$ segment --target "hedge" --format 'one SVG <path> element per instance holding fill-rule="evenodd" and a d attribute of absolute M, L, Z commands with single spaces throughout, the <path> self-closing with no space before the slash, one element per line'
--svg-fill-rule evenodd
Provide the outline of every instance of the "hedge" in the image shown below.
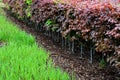
<path fill-rule="evenodd" d="M 74 52 L 76 48 L 77 47 L 81 49 L 84 47 L 86 48 L 91 47 L 92 52 L 91 52 L 90 56 L 92 56 L 94 54 L 94 50 L 95 48 L 95 52 L 101 54 L 105 56 L 109 55 L 113 55 L 115 54 L 119 56 L 120 56 L 120 7 L 115 6 L 115 5 L 110 2 L 106 2 L 102 1 L 101 2 L 95 1 L 89 1 L 89 3 L 86 1 L 79 2 L 79 5 L 77 6 L 72 5 L 62 2 L 57 2 L 57 0 L 6 0 L 5 3 L 9 5 L 9 11 L 15 14 L 13 15 L 24 21 L 26 21 L 26 23 L 30 23 L 36 25 L 32 27 L 36 27 L 41 30 L 48 33 L 50 32 L 54 34 L 56 36 L 52 36 L 59 40 L 59 38 L 62 39 L 62 45 L 71 47 L 71 50 Z M 81 50 L 81 55 L 82 57 L 83 52 Z M 71 43 L 73 44 L 68 44 Z"/>

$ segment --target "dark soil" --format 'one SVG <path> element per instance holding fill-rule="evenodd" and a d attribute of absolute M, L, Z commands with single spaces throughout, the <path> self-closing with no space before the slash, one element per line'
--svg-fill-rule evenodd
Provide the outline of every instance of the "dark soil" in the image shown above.
<path fill-rule="evenodd" d="M 61 48 L 59 44 L 52 41 L 51 38 L 50 38 L 43 33 L 38 31 L 31 27 L 27 26 L 26 26 L 24 22 L 21 22 L 17 20 L 12 17 L 9 16 L 10 19 L 17 24 L 21 26 L 18 27 L 20 28 L 28 33 L 33 34 L 31 35 L 35 36 L 36 40 L 40 47 L 41 46 L 42 46 L 51 53 L 50 56 L 52 58 L 54 65 L 58 66 L 67 72 L 71 74 L 73 71 L 76 75 L 77 80 L 120 80 L 120 74 L 118 74 L 118 72 L 113 68 L 109 66 L 108 66 L 104 68 L 100 68 L 99 66 L 99 62 L 95 62 L 92 64 L 90 63 L 88 59 L 86 59 L 80 58 L 80 57 L 70 53 L 71 52 L 61 49 Z"/>

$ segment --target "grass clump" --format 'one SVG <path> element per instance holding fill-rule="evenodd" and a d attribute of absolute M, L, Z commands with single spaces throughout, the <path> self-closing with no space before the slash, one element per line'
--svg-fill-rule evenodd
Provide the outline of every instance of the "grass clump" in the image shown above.
<path fill-rule="evenodd" d="M 55 68 L 52 63 L 51 59 L 49 59 L 49 56 L 46 51 L 42 48 L 38 48 L 38 46 L 35 41 L 35 38 L 32 36 L 17 28 L 17 26 L 11 22 L 4 16 L 1 13 L 0 16 L 0 41 L 6 42 L 8 44 L 0 48 L 0 80 L 70 80 L 70 79 L 69 75 L 58 68 Z"/>

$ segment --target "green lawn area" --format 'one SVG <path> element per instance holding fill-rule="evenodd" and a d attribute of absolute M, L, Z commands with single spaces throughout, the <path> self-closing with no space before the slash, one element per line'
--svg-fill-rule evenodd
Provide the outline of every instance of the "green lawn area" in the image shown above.
<path fill-rule="evenodd" d="M 55 68 L 53 65 L 52 61 L 49 57 L 49 54 L 46 54 L 49 52 L 47 52 L 42 48 L 43 47 L 39 48 L 35 41 L 35 38 L 29 34 L 25 33 L 27 32 L 21 31 L 18 27 L 17 29 L 17 25 L 16 25 L 6 18 L 5 15 L 4 16 L 1 8 L 0 9 L 0 41 L 1 41 L 6 44 L 1 47 L 0 48 L 0 80 L 70 80 L 70 78 L 68 74 L 64 72 L 59 68 Z"/>

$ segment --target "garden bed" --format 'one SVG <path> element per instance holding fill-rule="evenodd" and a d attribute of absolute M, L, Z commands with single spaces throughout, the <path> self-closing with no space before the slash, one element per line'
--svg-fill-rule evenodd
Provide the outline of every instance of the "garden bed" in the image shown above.
<path fill-rule="evenodd" d="M 82 75 L 88 77 L 88 74 L 93 80 L 92 74 L 90 73 L 101 74 L 98 76 L 102 77 L 99 79 L 106 79 L 110 78 L 113 79 L 117 79 L 118 76 L 119 78 L 119 71 L 117 71 L 113 68 L 108 66 L 105 67 L 108 67 L 104 69 L 105 65 L 107 65 L 107 62 L 111 64 L 112 66 L 116 67 L 120 67 L 119 65 L 115 65 L 119 63 L 120 53 L 120 41 L 119 43 L 120 37 L 120 13 L 119 15 L 120 8 L 115 6 L 115 5 L 110 2 L 101 2 L 95 1 L 97 2 L 89 1 L 81 2 L 77 5 L 81 5 L 79 6 L 69 5 L 65 3 L 56 3 L 52 0 L 51 1 L 43 0 L 44 1 L 38 0 L 25 0 L 27 1 L 22 0 L 18 1 L 11 0 L 7 2 L 9 5 L 9 14 L 10 14 L 20 21 L 25 22 L 23 25 L 27 24 L 33 31 L 33 33 L 38 34 L 34 36 L 36 36 L 38 40 L 38 44 L 39 42 L 42 44 L 52 52 L 56 54 L 51 54 L 53 58 L 53 62 L 61 64 L 65 64 L 61 66 L 63 66 L 64 69 L 71 73 L 71 69 L 77 73 L 79 73 L 76 71 L 80 71 L 81 76 L 79 74 L 80 78 Z M 84 70 L 83 72 L 83 68 L 78 69 L 80 68 L 75 68 L 77 64 L 81 65 L 85 66 Z M 74 59 L 74 57 L 76 62 L 72 63 L 71 64 L 71 59 L 75 60 Z M 42 39 L 41 36 L 47 36 L 47 39 L 46 37 Z M 71 66 L 72 64 L 72 67 L 68 69 L 69 68 L 64 66 Z M 35 32 L 32 27 L 35 27 L 33 28 L 38 30 L 36 31 Z M 50 45 L 50 40 L 54 41 Z M 53 47 L 53 43 L 58 45 Z M 65 58 L 65 61 L 63 57 L 67 58 L 67 61 Z M 81 60 L 78 63 L 77 62 L 77 60 Z M 57 52 L 56 53 L 54 50 L 55 48 Z M 116 56 L 115 59 L 112 57 Z M 89 73 L 84 73 L 86 72 L 91 72 Z M 60 47 L 61 44 L 62 50 Z M 109 58 L 113 58 L 112 60 Z M 55 55 L 60 55 L 58 56 Z M 70 58 L 70 63 L 69 61 Z M 89 63 L 94 63 L 92 64 Z M 92 66 L 91 68 L 89 67 Z M 107 77 L 105 76 L 108 75 Z"/>
<path fill-rule="evenodd" d="M 15 17 L 29 25 L 35 28 L 40 31 L 42 31 L 47 35 L 52 36 L 50 37 L 54 40 L 53 41 L 59 40 L 58 41 L 62 46 L 62 48 L 66 49 L 70 48 L 69 49 L 73 54 L 79 52 L 81 57 L 86 56 L 84 57 L 88 56 L 91 58 L 89 58 L 91 63 L 93 62 L 93 58 L 97 53 L 99 56 L 98 61 L 102 60 L 102 58 L 105 62 L 107 61 L 107 57 L 110 56 L 119 55 L 120 50 L 120 41 L 119 43 L 120 37 L 120 16 L 119 11 L 120 9 L 110 2 L 100 2 L 96 1 L 94 2 L 88 1 L 81 2 L 80 0 L 79 6 L 75 6 L 61 3 L 56 3 L 52 0 L 48 1 L 46 0 L 40 1 L 42 0 L 37 0 L 31 1 L 33 0 L 29 0 L 23 1 L 25 0 L 20 0 L 20 2 L 17 0 L 16 1 L 12 0 L 9 1 L 5 0 L 9 6 L 9 10 L 11 15 Z M 90 52 L 87 55 L 86 51 Z"/>
<path fill-rule="evenodd" d="M 86 80 L 84 79 L 89 80 L 93 80 L 91 79 L 100 80 L 119 80 L 120 75 L 118 71 L 114 68 L 110 66 L 109 66 L 102 68 L 100 67 L 99 62 L 95 61 L 94 62 L 93 64 L 89 63 L 89 60 L 87 59 L 81 58 L 80 56 L 71 54 L 71 52 L 69 51 L 67 51 L 63 49 L 61 49 L 61 45 L 57 43 L 53 42 L 51 38 L 47 36 L 45 36 L 45 34 L 36 30 L 36 29 L 31 26 L 31 27 L 26 25 L 24 22 L 21 22 L 10 16 L 9 17 L 10 19 L 17 24 L 21 26 L 18 28 L 22 28 L 21 29 L 26 31 L 28 33 L 32 34 L 34 37 L 35 35 L 36 41 L 39 45 L 40 46 L 42 45 L 46 50 L 50 51 L 50 54 L 55 65 L 60 67 L 69 73 L 72 74 L 73 71 L 76 74 L 77 80 Z"/>

